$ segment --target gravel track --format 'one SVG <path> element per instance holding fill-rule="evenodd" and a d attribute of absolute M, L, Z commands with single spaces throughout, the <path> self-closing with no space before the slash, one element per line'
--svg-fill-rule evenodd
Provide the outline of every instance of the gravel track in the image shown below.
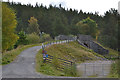
<path fill-rule="evenodd" d="M 1 69 L 0 71 L 2 71 L 2 76 L 4 78 L 53 78 L 56 76 L 49 76 L 41 74 L 36 72 L 35 67 L 35 59 L 37 52 L 43 47 L 41 46 L 34 46 L 36 47 L 32 47 L 25 50 L 19 55 L 18 56 L 16 60 L 11 63 L 7 65 L 2 66 L 2 70 Z M 54 44 L 59 44 L 59 42 L 55 43 L 51 43 L 51 45 Z M 65 41 L 60 42 L 63 43 L 65 43 Z"/>
<path fill-rule="evenodd" d="M 35 69 L 35 59 L 37 52 L 43 47 L 41 46 L 34 46 L 36 47 L 32 47 L 25 50 L 19 55 L 18 56 L 15 61 L 14 61 L 11 63 L 7 65 L 2 66 L 2 70 L 1 68 L 0 71 L 2 71 L 2 78 L 74 78 L 72 77 L 62 77 L 50 76 L 44 75 L 40 73 L 37 73 Z M 103 64 L 110 64 L 113 62 L 109 61 L 97 61 L 93 62 L 88 62 L 80 64 L 77 65 L 77 68 L 79 73 L 83 72 L 82 77 L 87 77 L 84 72 L 85 72 L 84 69 L 85 71 L 84 66 L 84 64 L 93 64 L 97 66 L 99 66 Z M 89 73 L 86 74 L 89 75 L 93 75 L 91 72 L 92 72 L 94 68 L 93 67 L 89 67 L 89 65 L 87 65 L 86 71 L 89 71 Z M 106 68 L 104 72 L 107 74 L 109 73 L 110 69 L 110 65 L 106 67 L 105 65 Z M 100 71 L 98 74 L 97 72 L 98 77 L 100 77 L 104 77 L 103 75 L 101 76 L 101 75 Z M 99 67 L 95 67 L 95 69 L 101 71 L 101 68 Z M 58 42 L 56 43 L 55 41 L 55 43 L 51 43 L 51 45 L 54 44 L 61 44 Z M 60 43 L 64 43 L 67 41 L 63 41 Z"/>

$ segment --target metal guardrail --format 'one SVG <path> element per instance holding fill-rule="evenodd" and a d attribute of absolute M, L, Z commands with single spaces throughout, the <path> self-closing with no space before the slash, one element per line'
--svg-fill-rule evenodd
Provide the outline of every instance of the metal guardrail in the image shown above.
<path fill-rule="evenodd" d="M 62 40 L 64 41 L 59 41 L 49 42 L 46 44 L 41 46 L 44 48 L 51 45 L 55 44 L 68 43 L 76 40 Z"/>

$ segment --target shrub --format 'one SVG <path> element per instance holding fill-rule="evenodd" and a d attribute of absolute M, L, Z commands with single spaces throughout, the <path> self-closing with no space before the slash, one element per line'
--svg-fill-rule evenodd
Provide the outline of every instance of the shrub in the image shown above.
<path fill-rule="evenodd" d="M 51 41 L 52 39 L 49 34 L 44 33 L 42 36 L 42 40 L 40 41 L 44 42 L 47 41 Z"/>
<path fill-rule="evenodd" d="M 116 60 L 115 63 L 112 64 L 110 73 L 109 73 L 108 77 L 113 78 L 120 78 L 120 72 L 119 65 L 120 67 L 120 62 L 117 62 L 120 60 Z"/>
<path fill-rule="evenodd" d="M 64 70 L 65 74 L 74 76 L 75 77 L 79 76 L 77 75 L 76 66 L 76 65 L 75 64 L 69 67 L 68 66 L 64 67 Z"/>
<path fill-rule="evenodd" d="M 35 33 L 31 33 L 33 34 L 27 34 L 27 39 L 29 43 L 29 44 L 33 44 L 41 42 L 40 41 L 40 37 Z"/>
<path fill-rule="evenodd" d="M 25 35 L 24 31 L 20 31 L 18 34 L 19 38 L 14 46 L 14 48 L 17 48 L 18 45 L 24 45 L 28 44 L 28 40 L 26 38 L 26 33 Z"/>

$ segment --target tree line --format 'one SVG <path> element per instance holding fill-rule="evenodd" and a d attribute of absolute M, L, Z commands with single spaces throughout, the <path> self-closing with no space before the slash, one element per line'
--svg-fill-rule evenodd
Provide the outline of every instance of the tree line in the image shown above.
<path fill-rule="evenodd" d="M 98 15 L 97 11 L 96 13 L 83 12 L 82 10 L 78 11 L 74 9 L 75 10 L 71 9 L 72 8 L 66 10 L 66 9 L 61 6 L 61 4 L 60 3 L 59 7 L 54 6 L 50 5 L 49 6 L 48 8 L 45 6 L 37 4 L 33 7 L 34 6 L 30 4 L 24 5 L 20 4 L 22 3 L 17 3 L 11 2 L 6 4 L 10 6 L 10 8 L 12 8 L 16 14 L 16 19 L 17 23 L 15 33 L 17 34 L 21 32 L 22 31 L 27 34 L 29 34 L 35 32 L 35 34 L 40 35 L 42 31 L 43 32 L 50 35 L 53 38 L 61 34 L 66 35 L 70 35 L 85 34 L 90 35 L 99 42 L 105 46 L 109 47 L 113 49 L 118 49 L 118 17 L 119 15 L 117 10 L 115 9 L 110 9 L 110 10 L 105 12 L 104 16 Z"/>

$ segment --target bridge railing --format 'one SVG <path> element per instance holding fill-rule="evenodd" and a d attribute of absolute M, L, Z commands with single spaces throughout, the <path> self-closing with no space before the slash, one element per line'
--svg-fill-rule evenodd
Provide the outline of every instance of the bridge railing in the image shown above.
<path fill-rule="evenodd" d="M 55 44 L 68 43 L 76 40 L 63 40 L 61 41 L 54 41 L 48 42 L 48 43 L 44 45 L 45 44 L 42 44 L 42 48 L 44 48 L 48 46 L 50 46 L 54 44 Z"/>

